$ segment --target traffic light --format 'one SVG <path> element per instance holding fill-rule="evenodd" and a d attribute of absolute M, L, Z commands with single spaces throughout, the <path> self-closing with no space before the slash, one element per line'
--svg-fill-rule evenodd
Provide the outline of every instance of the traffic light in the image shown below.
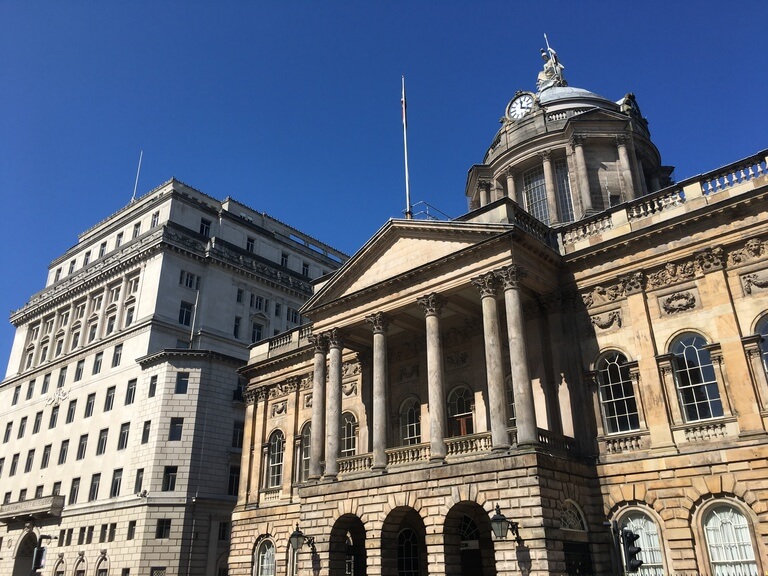
<path fill-rule="evenodd" d="M 626 528 L 622 528 L 622 542 L 625 560 L 626 573 L 637 572 L 638 568 L 643 565 L 643 561 L 639 559 L 639 555 L 642 550 L 640 546 L 636 546 L 635 543 L 640 537 L 640 535 Z"/>

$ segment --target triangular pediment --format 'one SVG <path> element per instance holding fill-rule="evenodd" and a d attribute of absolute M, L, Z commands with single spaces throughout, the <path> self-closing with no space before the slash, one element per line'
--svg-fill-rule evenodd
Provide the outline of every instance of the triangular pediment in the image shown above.
<path fill-rule="evenodd" d="M 494 224 L 447 221 L 390 220 L 340 269 L 316 293 L 305 305 L 302 312 L 318 307 L 344 297 L 388 282 L 398 277 L 429 265 L 438 263 L 464 250 L 509 230 L 511 226 L 507 224 Z"/>

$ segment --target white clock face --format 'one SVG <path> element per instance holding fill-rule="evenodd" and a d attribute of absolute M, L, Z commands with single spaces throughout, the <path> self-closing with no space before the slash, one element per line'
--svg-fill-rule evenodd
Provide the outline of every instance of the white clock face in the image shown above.
<path fill-rule="evenodd" d="M 527 114 L 532 111 L 534 103 L 534 99 L 532 95 L 528 94 L 524 94 L 514 99 L 510 104 L 508 114 L 512 119 L 519 120 Z"/>

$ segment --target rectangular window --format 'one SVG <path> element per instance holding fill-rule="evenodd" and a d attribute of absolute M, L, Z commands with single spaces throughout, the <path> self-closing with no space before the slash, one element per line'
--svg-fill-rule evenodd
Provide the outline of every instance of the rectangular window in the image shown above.
<path fill-rule="evenodd" d="M 244 292 L 242 288 L 238 288 L 236 294 L 236 302 L 238 303 L 242 303 L 243 301 Z"/>
<path fill-rule="evenodd" d="M 60 495 L 61 493 L 61 481 L 55 481 L 53 485 L 52 491 L 52 495 Z"/>
<path fill-rule="evenodd" d="M 44 412 L 40 411 L 36 413 L 35 418 L 33 425 L 32 434 L 37 434 L 40 430 L 41 425 L 42 421 L 43 413 Z"/>
<path fill-rule="evenodd" d="M 67 457 L 68 451 L 69 441 L 68 439 L 62 441 L 60 446 L 60 450 L 58 460 L 58 464 L 61 465 L 65 464 Z"/>
<path fill-rule="evenodd" d="M 200 234 L 207 237 L 210 236 L 210 229 L 212 222 L 209 220 L 202 218 L 201 219 L 200 226 L 199 230 Z"/>
<path fill-rule="evenodd" d="M 164 469 L 162 487 L 162 491 L 174 491 L 175 489 L 178 467 L 176 466 L 165 466 Z"/>
<path fill-rule="evenodd" d="M 20 421 L 19 427 L 17 435 L 17 439 L 21 439 L 24 435 L 26 426 L 27 418 L 25 415 Z"/>
<path fill-rule="evenodd" d="M 179 284 L 192 289 L 198 290 L 200 282 L 200 277 L 192 273 L 181 270 Z"/>
<path fill-rule="evenodd" d="M 87 398 L 85 407 L 84 418 L 91 417 L 93 413 L 95 402 L 95 393 L 90 393 Z"/>
<path fill-rule="evenodd" d="M 78 537 L 77 544 L 79 545 L 83 545 L 85 541 L 86 529 L 85 525 L 84 527 L 80 527 Z"/>
<path fill-rule="evenodd" d="M 289 256 L 287 253 L 283 252 L 284 253 L 281 253 L 280 265 L 283 267 L 287 267 L 288 266 L 288 262 Z"/>
<path fill-rule="evenodd" d="M 119 496 L 120 494 L 121 485 L 122 481 L 123 469 L 116 469 L 113 473 L 112 482 L 110 488 L 110 498 L 114 498 Z"/>
<path fill-rule="evenodd" d="M 151 426 L 151 420 L 148 420 L 144 422 L 143 426 L 141 444 L 145 444 L 149 442 L 149 438 Z"/>
<path fill-rule="evenodd" d="M 85 309 L 86 305 L 85 301 L 82 301 L 75 305 L 74 320 L 82 319 L 85 315 Z"/>
<path fill-rule="evenodd" d="M 115 346 L 113 353 L 112 362 L 112 367 L 116 367 L 120 365 L 122 353 L 123 346 L 124 345 L 120 344 Z"/>
<path fill-rule="evenodd" d="M 51 373 L 49 373 L 45 375 L 43 379 L 43 383 L 41 389 L 41 395 L 43 395 L 47 394 L 49 387 L 51 377 Z"/>
<path fill-rule="evenodd" d="M 105 331 L 105 335 L 107 335 L 111 334 L 114 330 L 115 329 L 116 317 L 115 315 L 112 315 L 108 317 L 107 321 L 107 325 Z"/>
<path fill-rule="evenodd" d="M 133 229 L 133 238 L 137 238 L 140 234 L 141 230 L 141 224 L 142 223 L 138 222 L 134 224 Z"/>
<path fill-rule="evenodd" d="M 58 389 L 63 388 L 65 384 L 67 371 L 67 367 L 62 367 L 60 370 L 58 379 L 57 386 Z"/>
<path fill-rule="evenodd" d="M 43 496 L 44 485 L 40 485 L 36 487 L 35 492 L 35 497 L 36 499 L 44 497 Z"/>
<path fill-rule="evenodd" d="M 85 458 L 87 449 L 88 434 L 87 433 L 80 436 L 76 458 L 77 460 L 81 460 Z"/>
<path fill-rule="evenodd" d="M 78 345 L 79 343 L 80 333 L 79 331 L 75 331 L 72 336 L 70 348 L 70 350 L 74 350 Z"/>
<path fill-rule="evenodd" d="M 35 451 L 36 450 L 32 449 L 28 451 L 28 452 L 25 464 L 24 472 L 29 473 L 32 469 L 33 464 L 34 460 Z"/>
<path fill-rule="evenodd" d="M 134 489 L 134 493 L 140 495 L 142 491 L 143 487 L 143 482 L 144 468 L 140 469 L 137 469 L 135 478 Z"/>
<path fill-rule="evenodd" d="M 298 310 L 295 309 L 291 307 L 287 307 L 287 318 L 289 322 L 296 324 L 299 322 L 299 315 Z"/>
<path fill-rule="evenodd" d="M 19 501 L 21 502 L 26 500 L 27 490 L 28 489 L 21 489 L 19 495 Z"/>
<path fill-rule="evenodd" d="M 179 324 L 186 326 L 190 326 L 191 322 L 193 308 L 193 304 L 185 301 L 180 302 L 179 316 L 178 319 Z"/>
<path fill-rule="evenodd" d="M 12 493 L 9 491 L 9 492 L 4 493 L 3 504 L 9 504 L 11 501 L 11 497 Z"/>
<path fill-rule="evenodd" d="M 128 280 L 128 294 L 134 294 L 138 292 L 139 286 L 139 277 L 138 275 L 133 277 Z"/>
<path fill-rule="evenodd" d="M 275 301 L 274 308 L 274 313 L 275 317 L 279 318 L 281 315 L 281 304 L 276 302 Z"/>
<path fill-rule="evenodd" d="M 164 539 L 169 538 L 170 534 L 171 524 L 171 519 L 158 519 L 157 524 L 155 537 L 158 539 Z"/>
<path fill-rule="evenodd" d="M 523 197 L 525 201 L 525 208 L 528 213 L 545 224 L 549 224 L 550 218 L 549 219 L 546 191 L 544 172 L 543 165 L 539 165 L 523 174 Z"/>
<path fill-rule="evenodd" d="M 76 260 L 71 260 L 69 264 L 68 273 L 70 275 L 74 272 L 76 264 Z"/>
<path fill-rule="evenodd" d="M 176 377 L 175 394 L 186 394 L 188 389 L 189 377 L 189 372 L 177 372 Z"/>
<path fill-rule="evenodd" d="M 65 423 L 68 424 L 73 422 L 75 417 L 77 400 L 71 400 L 68 405 L 67 415 Z"/>
<path fill-rule="evenodd" d="M 225 541 L 229 539 L 229 522 L 224 521 L 220 521 L 218 529 L 218 541 Z"/>
<path fill-rule="evenodd" d="M 134 403 L 137 383 L 137 379 L 133 379 L 128 382 L 126 392 L 125 401 L 125 405 L 130 405 Z"/>
<path fill-rule="evenodd" d="M 95 501 L 98 497 L 99 488 L 101 475 L 100 473 L 96 473 L 92 475 L 90 488 L 89 490 L 88 501 Z"/>
<path fill-rule="evenodd" d="M 263 331 L 263 326 L 253 321 L 252 326 L 251 343 L 255 343 L 261 340 L 263 336 L 262 337 Z"/>
<path fill-rule="evenodd" d="M 49 444 L 44 447 L 41 462 L 41 469 L 47 468 L 49 464 L 52 446 L 53 445 Z"/>
<path fill-rule="evenodd" d="M 94 530 L 95 527 L 92 525 L 88 527 L 87 531 L 86 544 L 90 544 L 93 542 Z"/>
<path fill-rule="evenodd" d="M 175 417 L 170 419 L 170 424 L 168 440 L 171 441 L 180 441 L 182 436 L 183 424 L 183 418 Z"/>
<path fill-rule="evenodd" d="M 66 538 L 65 543 L 66 546 L 70 546 L 72 542 L 73 530 L 73 528 L 71 528 L 67 530 L 67 534 Z M 85 576 L 83 575 L 76 575 L 79 576 Z"/>
<path fill-rule="evenodd" d="M 130 423 L 124 423 L 121 425 L 117 449 L 119 450 L 123 450 L 127 447 L 128 443 Z"/>
<path fill-rule="evenodd" d="M 114 303 L 118 301 L 120 296 L 121 290 L 121 285 L 117 285 L 110 288 L 109 293 L 109 304 Z"/>
<path fill-rule="evenodd" d="M 92 374 L 95 375 L 99 373 L 101 369 L 103 358 L 103 352 L 98 352 L 95 356 L 93 365 Z"/>
<path fill-rule="evenodd" d="M 99 258 L 103 257 L 105 255 L 107 248 L 107 242 L 103 242 L 100 244 L 99 253 Z"/>
<path fill-rule="evenodd" d="M 244 432 L 244 421 L 235 421 L 233 425 L 232 442 L 232 448 L 242 449 L 243 444 Z"/>
<path fill-rule="evenodd" d="M 55 351 L 55 357 L 56 357 L 60 356 L 63 350 L 63 339 L 59 338 L 56 342 Z"/>
<path fill-rule="evenodd" d="M 104 408 L 104 412 L 112 410 L 114 403 L 115 392 L 116 386 L 112 386 L 107 389 L 105 400 Z"/>
<path fill-rule="evenodd" d="M 97 444 L 96 455 L 101 455 L 105 453 L 107 444 L 108 434 L 108 429 L 102 429 L 99 433 L 98 442 Z"/>
<path fill-rule="evenodd" d="M 59 409 L 59 406 L 53 406 L 51 410 L 51 413 L 49 419 L 49 429 L 55 428 L 57 421 Z"/>
<path fill-rule="evenodd" d="M 90 255 L 91 255 L 90 251 L 87 251 L 84 253 L 83 266 L 87 266 L 89 264 L 90 260 Z"/>
<path fill-rule="evenodd" d="M 238 494 L 239 484 L 240 470 L 240 466 L 230 465 L 229 469 L 228 486 L 227 494 L 235 496 Z"/>
<path fill-rule="evenodd" d="M 54 282 L 58 282 L 60 280 L 62 271 L 61 267 L 60 267 L 56 269 L 55 274 Z"/>
<path fill-rule="evenodd" d="M 121 232 L 116 235 L 115 249 L 121 246 L 123 238 L 123 232 Z"/>
<path fill-rule="evenodd" d="M 252 237 L 247 237 L 246 242 L 246 250 L 252 254 L 255 250 L 255 239 Z"/>
<path fill-rule="evenodd" d="M 7 443 L 10 439 L 13 423 L 9 421 L 6 425 L 6 427 L 3 439 L 3 443 Z"/>
<path fill-rule="evenodd" d="M 41 363 L 46 361 L 47 357 L 48 350 L 48 346 L 46 345 L 42 347 L 42 348 L 40 360 Z M 15 399 L 18 401 L 18 398 Z"/>
<path fill-rule="evenodd" d="M 79 490 L 80 482 L 80 478 L 73 478 L 71 485 L 68 501 L 69 504 L 74 504 L 77 502 Z"/>
<path fill-rule="evenodd" d="M 150 381 L 148 391 L 148 398 L 150 398 L 154 397 L 156 393 L 157 381 L 157 375 L 150 377 Z"/>
<path fill-rule="evenodd" d="M 124 324 L 126 328 L 130 326 L 132 323 L 134 318 L 134 314 L 135 310 L 134 307 L 130 307 L 126 310 L 125 319 L 125 324 Z"/>
<path fill-rule="evenodd" d="M 310 267 L 309 263 L 303 261 L 302 266 L 302 275 L 306 277 L 310 276 L 309 275 Z"/>
<path fill-rule="evenodd" d="M 29 400 L 33 397 L 35 385 L 35 381 L 33 378 L 28 384 L 26 399 Z"/>
<path fill-rule="evenodd" d="M 131 520 L 128 524 L 127 533 L 127 540 L 132 540 L 135 536 L 136 522 L 135 520 Z"/>
<path fill-rule="evenodd" d="M 74 382 L 77 382 L 81 380 L 83 376 L 85 360 L 83 359 L 82 359 L 77 362 L 74 377 Z"/>
<path fill-rule="evenodd" d="M 236 316 L 234 320 L 233 332 L 233 336 L 236 338 L 240 338 L 241 317 Z"/>
<path fill-rule="evenodd" d="M 105 542 L 107 538 L 107 534 L 108 526 L 107 524 L 102 524 L 100 528 L 100 532 L 99 541 L 101 543 Z"/>

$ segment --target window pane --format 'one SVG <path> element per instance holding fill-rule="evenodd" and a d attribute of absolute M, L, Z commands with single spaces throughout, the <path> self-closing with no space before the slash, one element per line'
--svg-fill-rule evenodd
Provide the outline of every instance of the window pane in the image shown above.
<path fill-rule="evenodd" d="M 682 412 L 686 421 L 690 422 L 723 416 L 723 409 L 715 374 L 709 351 L 703 348 L 707 343 L 701 336 L 693 334 L 687 334 L 678 339 L 673 345 L 671 351 L 674 356 L 674 366 L 676 383 Z"/>
<path fill-rule="evenodd" d="M 598 363 L 598 379 L 599 393 L 605 432 L 609 434 L 639 429 L 639 420 L 637 406 L 633 386 L 625 357 L 621 353 L 611 352 L 600 359 Z"/>
<path fill-rule="evenodd" d="M 724 505 L 715 508 L 708 513 L 704 522 L 705 534 L 712 571 L 715 576 L 757 576 L 757 567 L 747 518 L 736 509 L 730 506 Z"/>

